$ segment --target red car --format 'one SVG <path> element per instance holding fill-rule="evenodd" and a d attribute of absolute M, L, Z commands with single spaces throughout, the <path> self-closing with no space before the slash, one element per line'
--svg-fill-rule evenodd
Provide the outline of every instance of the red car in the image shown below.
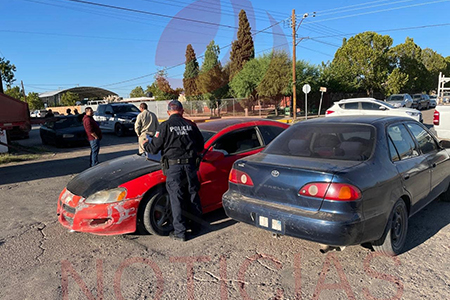
<path fill-rule="evenodd" d="M 79 174 L 70 181 L 60 195 L 58 200 L 57 211 L 60 223 L 65 227 L 71 230 L 102 235 L 109 235 L 131 233 L 137 230 L 158 235 L 168 235 L 172 229 L 170 204 L 165 186 L 165 178 L 160 168 L 160 155 L 150 155 L 147 160 L 143 157 L 135 155 L 127 156 L 102 163 Z M 199 168 L 198 175 L 201 183 L 200 194 L 203 212 L 207 213 L 222 207 L 222 196 L 228 188 L 228 176 L 234 162 L 239 159 L 259 152 L 288 126 L 283 123 L 267 120 L 228 119 L 204 123 L 198 125 L 205 139 L 205 152 Z"/>

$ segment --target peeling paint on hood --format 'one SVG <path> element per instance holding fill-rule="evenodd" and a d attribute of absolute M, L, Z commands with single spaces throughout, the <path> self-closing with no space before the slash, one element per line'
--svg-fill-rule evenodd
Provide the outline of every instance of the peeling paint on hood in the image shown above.
<path fill-rule="evenodd" d="M 108 161 L 88 169 L 74 177 L 67 185 L 67 190 L 74 194 L 86 198 L 99 191 L 115 188 L 129 181 L 149 173 L 160 170 L 160 164 L 157 162 L 146 160 L 146 158 L 136 155 L 131 155 Z"/>

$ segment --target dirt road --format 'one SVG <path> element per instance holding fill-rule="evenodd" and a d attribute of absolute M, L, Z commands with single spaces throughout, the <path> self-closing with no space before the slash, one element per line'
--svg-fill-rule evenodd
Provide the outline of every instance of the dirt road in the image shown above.
<path fill-rule="evenodd" d="M 59 152 L 43 160 L 0 166 L 0 264 L 2 268 L 0 275 L 0 299 L 251 299 L 450 299 L 449 241 L 450 237 L 450 204 L 436 201 L 410 220 L 406 252 L 395 258 L 379 256 L 369 249 L 359 246 L 348 247 L 342 252 L 320 253 L 318 244 L 288 237 L 273 238 L 271 233 L 230 220 L 221 210 L 206 216 L 207 227 L 200 236 L 185 243 L 174 242 L 167 238 L 149 235 L 97 236 L 81 233 L 70 233 L 56 221 L 56 201 L 59 194 L 71 177 L 85 169 L 88 163 L 89 149 L 81 148 L 66 152 Z M 133 138 L 129 142 L 102 147 L 100 159 L 105 160 L 136 152 Z M 425 124 L 431 119 L 432 110 L 425 113 Z"/>

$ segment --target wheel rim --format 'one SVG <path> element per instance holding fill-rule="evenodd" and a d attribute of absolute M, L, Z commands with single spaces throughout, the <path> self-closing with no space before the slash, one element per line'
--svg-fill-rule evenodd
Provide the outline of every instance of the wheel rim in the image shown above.
<path fill-rule="evenodd" d="M 394 249 L 398 250 L 402 247 L 406 237 L 406 216 L 402 207 L 397 207 L 394 212 L 392 219 L 391 235 L 392 245 Z"/>
<path fill-rule="evenodd" d="M 162 194 L 158 199 L 154 206 L 153 211 L 151 215 L 151 221 L 158 230 L 164 231 L 168 231 L 172 230 L 172 216 L 170 203 L 169 199 L 168 194 Z"/>

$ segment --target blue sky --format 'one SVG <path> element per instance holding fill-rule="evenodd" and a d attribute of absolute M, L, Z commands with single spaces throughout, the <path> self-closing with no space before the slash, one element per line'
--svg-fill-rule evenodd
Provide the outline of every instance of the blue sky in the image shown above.
<path fill-rule="evenodd" d="M 275 48 L 292 52 L 291 31 L 289 24 L 282 22 L 265 31 L 262 31 L 275 23 L 289 18 L 294 8 L 300 20 L 305 13 L 310 13 L 299 28 L 298 36 L 311 38 L 302 41 L 297 48 L 297 58 L 316 64 L 332 59 L 344 36 L 369 30 L 390 35 L 394 40 L 394 45 L 404 42 L 406 37 L 412 37 L 420 47 L 431 48 L 444 56 L 450 56 L 449 26 L 449 22 L 450 0 L 393 0 L 389 1 L 361 0 L 274 1 L 262 0 L 130 0 L 126 1 L 112 0 L 92 0 L 91 2 L 122 8 L 118 9 L 66 0 L 0 0 L 0 55 L 16 65 L 16 84 L 23 80 L 26 91 L 42 92 L 77 86 L 94 86 L 103 87 L 126 97 L 133 88 L 139 85 L 144 87 L 154 81 L 153 75 L 158 69 L 169 68 L 167 72 L 174 88 L 181 84 L 184 65 L 173 67 L 184 62 L 184 55 L 187 44 L 192 43 L 198 58 L 202 55 L 208 43 L 213 39 L 221 48 L 221 59 L 225 62 L 228 56 L 229 44 L 236 38 L 237 14 L 242 8 L 246 10 L 254 33 L 261 31 L 254 36 L 256 54 L 261 54 Z M 397 29 L 432 25 L 439 26 L 402 30 Z M 200 22 L 190 22 L 191 18 Z"/>

